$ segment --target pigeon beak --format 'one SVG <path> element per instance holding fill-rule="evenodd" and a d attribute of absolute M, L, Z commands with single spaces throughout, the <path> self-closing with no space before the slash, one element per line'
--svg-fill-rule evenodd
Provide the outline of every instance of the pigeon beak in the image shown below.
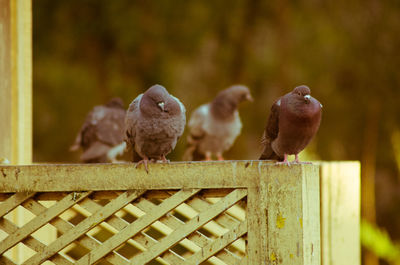
<path fill-rule="evenodd" d="M 254 100 L 253 97 L 249 94 L 246 95 L 246 100 L 250 101 L 251 102 L 255 101 Z"/>
<path fill-rule="evenodd" d="M 164 108 L 165 103 L 163 102 L 159 102 L 158 105 L 163 112 L 164 112 L 165 109 Z"/>
<path fill-rule="evenodd" d="M 311 96 L 309 95 L 305 95 L 304 98 L 308 104 L 309 101 L 310 103 Z"/>

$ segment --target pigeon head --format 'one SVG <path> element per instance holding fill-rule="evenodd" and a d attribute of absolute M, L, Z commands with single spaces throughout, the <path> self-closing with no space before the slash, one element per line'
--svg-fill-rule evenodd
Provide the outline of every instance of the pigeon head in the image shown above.
<path fill-rule="evenodd" d="M 303 101 L 308 104 L 309 102 L 310 104 L 311 96 L 310 94 L 311 92 L 308 86 L 303 85 L 295 88 L 294 89 L 292 92 L 292 93 L 297 101 Z"/>
<path fill-rule="evenodd" d="M 107 107 L 113 108 L 117 108 L 124 109 L 124 104 L 122 99 L 118 97 L 115 97 L 108 101 L 105 105 Z"/>
<path fill-rule="evenodd" d="M 234 85 L 218 93 L 215 99 L 211 103 L 211 112 L 215 118 L 223 120 L 233 118 L 233 115 L 237 108 L 239 103 L 246 101 L 254 101 L 249 90 L 246 86 L 240 85 Z"/>
<path fill-rule="evenodd" d="M 154 85 L 147 90 L 143 95 L 142 99 L 140 103 L 140 107 L 141 111 L 145 114 L 152 115 L 160 117 L 161 116 L 172 116 L 180 114 L 181 110 L 179 104 L 168 92 L 163 86 L 159 85 Z"/>
<path fill-rule="evenodd" d="M 249 90 L 248 87 L 247 87 L 243 85 L 234 85 L 225 90 L 220 92 L 221 94 L 225 94 L 225 97 L 234 102 L 236 102 L 236 104 L 238 104 L 244 101 L 253 101 L 253 99 Z"/>

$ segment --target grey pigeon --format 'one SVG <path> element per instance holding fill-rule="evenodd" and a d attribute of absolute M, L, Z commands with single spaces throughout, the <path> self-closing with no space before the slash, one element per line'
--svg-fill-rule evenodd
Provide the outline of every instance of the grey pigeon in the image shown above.
<path fill-rule="evenodd" d="M 185 160 L 211 160 L 214 154 L 218 160 L 223 160 L 223 152 L 230 149 L 237 137 L 241 131 L 242 125 L 237 107 L 240 103 L 246 100 L 253 101 L 249 90 L 246 86 L 240 85 L 234 85 L 218 93 L 214 100 L 207 104 L 202 105 L 193 112 L 188 124 L 190 133 L 187 139 L 188 145 L 183 158 Z"/>
<path fill-rule="evenodd" d="M 264 145 L 264 149 L 262 154 L 259 159 L 262 160 L 276 160 L 280 161 L 284 164 L 291 165 L 288 161 L 288 155 L 295 155 L 295 163 L 300 163 L 298 155 L 308 144 L 312 139 L 318 130 L 320 124 L 322 112 L 322 106 L 319 101 L 310 96 L 310 89 L 306 86 L 302 85 L 295 88 L 292 92 L 288 93 L 277 100 L 272 106 L 267 125 L 264 132 L 262 141 Z"/>
<path fill-rule="evenodd" d="M 124 121 L 126 112 L 124 108 L 122 99 L 118 98 L 112 98 L 107 104 L 94 107 L 92 111 L 88 114 L 84 123 L 76 138 L 75 143 L 71 146 L 70 150 L 75 151 L 82 147 L 83 152 L 80 158 L 81 161 L 87 163 L 96 163 L 115 162 L 116 156 L 123 153 L 125 148 L 124 137 Z"/>
<path fill-rule="evenodd" d="M 145 168 L 148 172 L 147 164 L 149 160 L 154 161 L 160 160 L 167 161 L 165 156 L 175 148 L 178 138 L 182 135 L 186 123 L 185 108 L 183 104 L 176 98 L 168 93 L 168 92 L 162 85 L 154 85 L 148 89 L 145 93 L 141 94 L 133 100 L 128 109 L 125 121 L 126 127 L 126 141 L 129 147 L 131 147 L 135 157 L 136 152 L 142 159 L 137 165 L 143 163 Z"/>

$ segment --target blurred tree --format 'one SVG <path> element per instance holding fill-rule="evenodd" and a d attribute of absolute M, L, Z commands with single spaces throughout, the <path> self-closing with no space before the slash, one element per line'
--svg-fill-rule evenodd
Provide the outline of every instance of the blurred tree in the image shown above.
<path fill-rule="evenodd" d="M 244 124 L 243 132 L 226 157 L 233 159 L 256 159 L 261 151 L 260 139 L 272 102 L 279 96 L 302 84 L 310 85 L 313 95 L 325 105 L 321 129 L 306 153 L 312 157 L 328 160 L 342 160 L 353 159 L 362 161 L 363 215 L 369 220 L 375 220 L 375 199 L 377 207 L 376 221 L 388 231 L 395 240 L 400 239 L 400 222 L 398 197 L 388 202 L 381 187 L 390 187 L 399 190 L 398 172 L 393 137 L 398 130 L 400 118 L 400 76 L 397 71 L 400 67 L 400 3 L 394 0 L 382 1 L 373 0 L 331 1 L 308 0 L 304 1 L 278 1 L 240 0 L 207 2 L 198 0 L 178 1 L 80 0 L 61 1 L 37 0 L 33 3 L 34 37 L 34 161 L 39 162 L 77 162 L 77 155 L 67 151 L 86 114 L 94 105 L 104 103 L 112 96 L 121 96 L 127 105 L 140 93 L 155 83 L 162 84 L 185 104 L 189 115 L 194 108 L 212 98 L 220 90 L 238 81 L 249 86 L 256 100 L 253 104 L 246 104 L 240 109 Z M 179 161 L 185 144 L 183 137 L 170 159 Z"/>

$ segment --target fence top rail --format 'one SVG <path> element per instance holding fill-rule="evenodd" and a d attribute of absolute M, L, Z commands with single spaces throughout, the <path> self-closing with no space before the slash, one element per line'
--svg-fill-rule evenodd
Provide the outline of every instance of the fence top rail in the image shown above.
<path fill-rule="evenodd" d="M 239 161 L 205 162 L 173 162 L 166 164 L 157 163 L 149 165 L 149 174 L 141 167 L 135 169 L 135 164 L 130 163 L 116 164 L 44 164 L 13 166 L 0 165 L 0 193 L 29 191 L 40 192 L 63 191 L 98 190 L 157 189 L 207 188 L 243 188 L 256 186 L 261 176 L 300 176 L 306 172 L 314 173 L 319 170 L 319 165 L 294 165 L 290 166 L 276 165 L 272 161 L 244 160 Z"/>

